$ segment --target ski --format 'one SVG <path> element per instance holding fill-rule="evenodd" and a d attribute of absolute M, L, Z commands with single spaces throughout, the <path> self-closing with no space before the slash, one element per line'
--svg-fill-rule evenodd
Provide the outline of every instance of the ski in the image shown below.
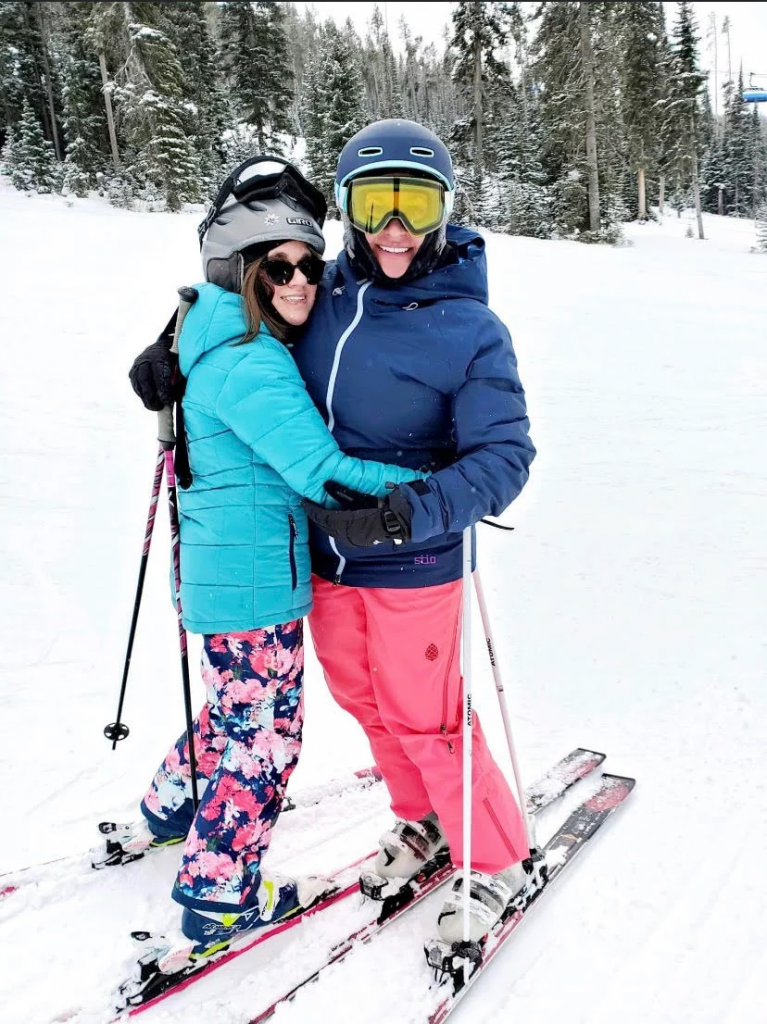
<path fill-rule="evenodd" d="M 147 932 L 134 932 L 133 937 L 145 948 L 138 958 L 133 975 L 118 988 L 114 1004 L 112 1023 L 135 1016 L 151 1008 L 232 960 L 255 949 L 277 935 L 296 927 L 304 920 L 332 907 L 347 897 L 360 892 L 360 879 L 373 865 L 373 853 L 340 870 L 330 878 L 332 886 L 324 896 L 302 914 L 263 928 L 243 933 L 229 944 L 204 958 L 190 959 L 192 944 L 189 940 L 176 941 Z M 374 913 L 355 928 L 353 933 L 333 947 L 320 969 L 274 1003 L 257 1020 L 266 1020 L 281 1003 L 288 1001 L 298 989 L 309 983 L 327 966 L 344 958 L 352 947 L 371 938 L 387 924 L 393 921 L 452 877 L 454 872 L 446 852 L 425 867 L 417 878 L 391 892 L 382 893 L 379 901 L 367 900 L 360 909 L 370 906 Z M 528 798 L 531 813 L 536 814 L 559 798 L 572 786 L 601 766 L 605 754 L 578 748 L 561 760 L 529 789 Z"/>
<path fill-rule="evenodd" d="M 526 793 L 526 801 L 529 812 L 535 814 L 543 810 L 560 798 L 579 781 L 592 774 L 607 759 L 605 754 L 585 748 L 578 747 L 565 756 L 529 787 Z"/>
<path fill-rule="evenodd" d="M 137 830 L 136 823 L 124 825 L 113 822 L 101 822 L 97 828 L 106 837 L 103 846 L 92 849 L 89 853 L 60 857 L 9 872 L 0 873 L 0 901 L 9 897 L 23 887 L 40 881 L 51 869 L 82 864 L 87 870 L 126 865 L 140 859 L 147 854 L 174 844 L 173 842 L 132 841 Z M 288 796 L 283 801 L 282 812 L 306 809 L 321 804 L 324 800 L 352 791 L 369 788 L 382 780 L 378 767 L 372 766 L 357 771 L 322 784 L 318 784 L 299 791 L 294 797 Z"/>
<path fill-rule="evenodd" d="M 190 958 L 190 952 L 195 943 L 188 940 L 177 942 L 146 932 L 133 932 L 132 937 L 148 948 L 139 958 L 134 976 L 118 987 L 113 1023 L 127 1017 L 136 1016 L 227 963 L 256 948 L 275 936 L 295 928 L 305 920 L 333 906 L 343 899 L 359 891 L 359 874 L 364 865 L 373 862 L 375 854 L 371 854 L 357 860 L 329 877 L 327 891 L 311 906 L 301 913 L 265 927 L 244 933 L 229 944 L 206 957 Z"/>
<path fill-rule="evenodd" d="M 299 991 L 319 978 L 326 969 L 344 959 L 354 948 L 371 940 L 386 927 L 453 877 L 455 872 L 447 854 L 442 854 L 421 874 L 397 892 L 391 893 L 388 886 L 382 885 L 377 894 L 380 899 L 380 909 L 367 921 L 331 948 L 325 960 L 312 972 L 275 1000 L 258 1015 L 250 1020 L 247 1024 L 260 1024 L 272 1017 L 280 1006 L 291 1001 Z M 565 795 L 575 784 L 591 775 L 605 760 L 605 754 L 583 748 L 576 748 L 558 762 L 526 791 L 526 801 L 530 814 L 536 815 Z M 370 886 L 368 874 L 365 884 Z M 371 898 L 368 902 L 374 905 L 375 901 Z"/>
<path fill-rule="evenodd" d="M 442 1024 L 464 997 L 531 910 L 578 853 L 630 794 L 635 784 L 635 779 L 603 774 L 601 787 L 572 813 L 543 847 L 543 866 L 538 882 L 530 885 L 514 902 L 496 927 L 482 943 L 456 944 L 452 947 L 438 939 L 426 946 L 427 961 L 434 970 L 439 985 L 435 988 L 436 1004 L 426 1020 L 431 1024 Z"/>

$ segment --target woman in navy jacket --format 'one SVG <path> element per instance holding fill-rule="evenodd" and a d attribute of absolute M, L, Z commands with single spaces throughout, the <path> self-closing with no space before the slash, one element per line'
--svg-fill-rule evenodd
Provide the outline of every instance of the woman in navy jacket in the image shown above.
<path fill-rule="evenodd" d="M 534 454 L 524 396 L 508 331 L 488 308 L 484 242 L 475 232 L 447 225 L 454 185 L 449 153 L 433 133 L 410 121 L 390 120 L 368 126 L 351 139 L 339 156 L 335 196 L 345 220 L 345 250 L 326 274 L 318 295 L 317 310 L 296 360 L 308 387 L 342 449 L 361 458 L 376 458 L 433 471 L 428 479 L 398 486 L 384 501 L 349 494 L 349 510 L 333 511 L 305 501 L 313 526 L 314 609 L 309 618 L 314 644 L 333 696 L 363 725 L 391 795 L 397 823 L 382 839 L 376 869 L 384 877 L 411 877 L 447 845 L 454 864 L 460 867 L 462 848 L 462 738 L 460 648 L 463 531 L 485 515 L 499 515 L 523 489 Z M 525 882 L 528 851 L 522 819 L 507 781 L 493 759 L 477 722 L 473 746 L 471 938 L 481 939 Z M 463 906 L 459 879 L 439 914 L 439 936 L 448 943 L 463 939 Z"/>

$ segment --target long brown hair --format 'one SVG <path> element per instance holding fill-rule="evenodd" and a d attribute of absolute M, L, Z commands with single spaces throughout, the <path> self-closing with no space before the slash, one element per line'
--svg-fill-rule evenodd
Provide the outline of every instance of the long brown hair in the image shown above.
<path fill-rule="evenodd" d="M 287 339 L 290 327 L 275 311 L 271 301 L 274 291 L 274 286 L 262 269 L 262 262 L 268 258 L 266 254 L 249 264 L 244 273 L 241 292 L 245 307 L 247 326 L 247 330 L 239 344 L 250 342 L 255 338 L 263 322 L 274 337 L 283 342 Z M 310 255 L 320 257 L 313 247 L 307 246 Z"/>

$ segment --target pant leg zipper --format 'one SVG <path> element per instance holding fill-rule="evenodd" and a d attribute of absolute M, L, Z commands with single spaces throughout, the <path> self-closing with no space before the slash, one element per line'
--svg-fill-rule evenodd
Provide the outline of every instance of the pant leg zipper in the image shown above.
<path fill-rule="evenodd" d="M 449 752 L 453 755 L 455 748 L 453 742 L 448 737 L 447 727 L 449 675 L 457 641 L 458 632 L 457 628 L 453 636 L 443 687 L 442 723 L 440 727 L 440 731 L 446 740 Z"/>
<path fill-rule="evenodd" d="M 509 852 L 515 859 L 519 859 L 518 855 L 511 842 L 506 832 L 503 828 L 498 817 L 490 803 L 489 799 L 485 798 L 483 802 L 489 816 L 493 822 L 504 844 Z"/>

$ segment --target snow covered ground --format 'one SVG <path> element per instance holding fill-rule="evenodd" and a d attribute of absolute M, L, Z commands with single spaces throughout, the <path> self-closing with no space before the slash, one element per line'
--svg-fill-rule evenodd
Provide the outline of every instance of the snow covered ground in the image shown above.
<path fill-rule="evenodd" d="M 504 517 L 515 533 L 481 530 L 480 561 L 525 774 L 530 780 L 575 744 L 607 751 L 606 769 L 637 776 L 635 793 L 524 926 L 455 1017 L 456 1024 L 547 1024 L 565 1018 L 573 1024 L 762 1024 L 767 1018 L 766 797 L 767 747 L 767 526 L 767 258 L 748 252 L 756 236 L 752 223 L 706 217 L 707 242 L 685 238 L 688 220 L 670 216 L 663 225 L 630 226 L 631 246 L 617 249 L 490 236 L 491 304 L 512 330 L 539 452 L 528 488 Z M 130 818 L 158 760 L 184 724 L 174 622 L 166 587 L 167 530 L 164 505 L 159 516 L 125 712 L 132 735 L 113 753 L 101 730 L 114 716 L 155 458 L 154 422 L 131 393 L 126 373 L 134 354 L 158 333 L 174 306 L 175 287 L 199 279 L 195 216 L 123 213 L 93 202 L 22 196 L 2 185 L 0 192 L 3 366 L 0 390 L 0 631 L 0 764 L 3 782 L 1 871 L 88 849 L 102 817 Z M 168 851 L 125 870 L 96 875 L 75 868 L 50 873 L 0 904 L 2 1024 L 101 1024 L 108 1019 L 108 993 L 130 964 L 132 928 L 170 929 L 179 916 L 168 895 L 178 854 Z M 358 950 L 278 1015 L 284 1024 L 331 1020 L 336 1024 L 415 1024 L 428 976 L 420 951 L 440 901 L 439 894 L 372 945 Z M 345 933 L 352 903 L 300 928 L 268 955 L 242 958 L 145 1015 L 146 1024 L 245 1024 L 291 976 L 291 962 L 312 960 L 324 935 Z M 352 802 L 283 818 L 271 863 L 292 871 L 324 870 L 367 852 L 390 819 L 380 786 Z M 354 721 L 332 704 L 313 657 L 308 658 L 306 746 L 292 791 L 370 763 L 366 741 Z M 499 757 L 504 757 L 489 669 L 478 641 L 474 666 L 479 706 Z M 341 243 L 337 225 L 330 225 L 331 253 Z"/>

